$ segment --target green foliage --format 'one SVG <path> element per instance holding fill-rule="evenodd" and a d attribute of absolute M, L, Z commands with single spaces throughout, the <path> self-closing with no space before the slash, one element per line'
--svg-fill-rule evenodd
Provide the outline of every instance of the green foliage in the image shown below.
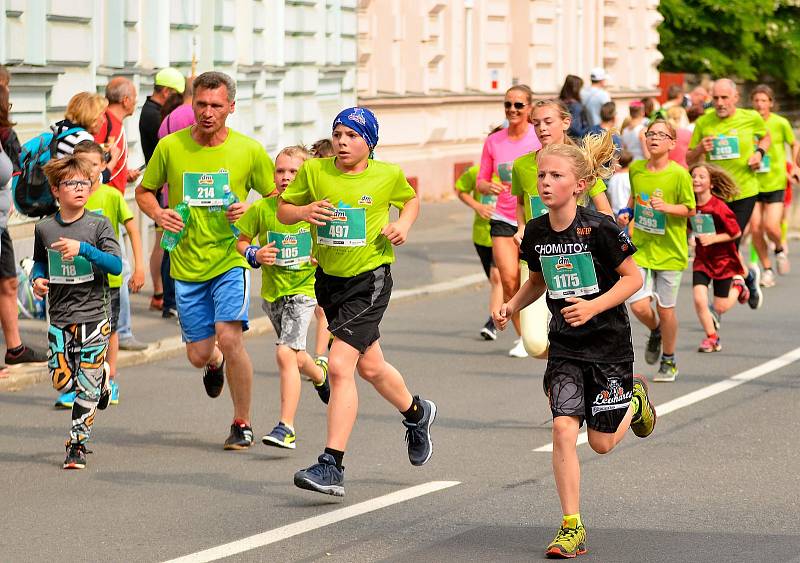
<path fill-rule="evenodd" d="M 769 77 L 785 85 L 790 92 L 800 92 L 800 0 L 661 0 L 659 10 L 664 19 L 658 29 L 660 36 L 659 49 L 664 57 L 659 70 L 673 72 L 708 73 L 714 76 L 732 76 L 740 79 L 755 81 Z"/>

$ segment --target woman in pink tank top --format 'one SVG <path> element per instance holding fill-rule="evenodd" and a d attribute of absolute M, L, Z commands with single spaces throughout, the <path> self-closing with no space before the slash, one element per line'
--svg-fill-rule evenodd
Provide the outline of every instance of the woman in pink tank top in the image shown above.
<path fill-rule="evenodd" d="M 477 179 L 477 188 L 480 193 L 497 196 L 494 213 L 491 218 L 490 223 L 493 253 L 493 260 L 499 271 L 505 300 L 510 299 L 519 288 L 519 251 L 513 237 L 517 233 L 516 198 L 511 192 L 511 172 L 514 159 L 541 148 L 530 120 L 533 100 L 533 91 L 527 85 L 515 85 L 506 92 L 504 101 L 505 115 L 509 123 L 508 128 L 489 135 L 484 144 L 480 168 Z M 519 340 L 510 352 L 511 356 L 522 357 L 528 356 Z M 512 320 L 518 335 L 520 334 L 519 316 L 517 314 Z M 491 182 L 493 174 L 500 178 L 500 183 Z"/>

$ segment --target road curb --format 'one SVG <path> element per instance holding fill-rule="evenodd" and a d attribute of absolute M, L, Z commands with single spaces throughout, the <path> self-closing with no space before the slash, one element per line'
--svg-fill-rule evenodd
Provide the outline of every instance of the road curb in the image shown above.
<path fill-rule="evenodd" d="M 172 336 L 150 344 L 147 349 L 140 351 L 120 351 L 118 358 L 118 367 L 122 368 L 138 366 L 165 359 L 176 357 L 184 353 L 185 347 L 180 336 Z M 0 392 L 15 392 L 39 383 L 49 382 L 50 378 L 46 364 L 40 364 L 17 366 L 9 366 L 10 374 L 8 378 L 0 379 Z M 443 282 L 406 290 L 396 290 L 391 297 L 391 301 L 402 301 L 438 293 L 451 291 L 487 282 L 484 274 L 471 274 L 447 282 Z M 265 334 L 274 331 L 267 317 L 260 317 L 249 322 L 249 329 L 245 334 L 246 338 Z"/>

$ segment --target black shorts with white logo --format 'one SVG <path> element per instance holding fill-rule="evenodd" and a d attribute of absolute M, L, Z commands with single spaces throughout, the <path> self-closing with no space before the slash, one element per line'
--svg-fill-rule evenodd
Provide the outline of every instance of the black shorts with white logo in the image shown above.
<path fill-rule="evenodd" d="M 328 330 L 335 336 L 356 349 L 363 354 L 369 346 L 380 338 L 379 325 L 389 302 L 393 283 L 388 263 L 370 271 L 359 274 L 353 277 L 339 277 L 326 274 L 318 267 L 315 274 L 315 291 L 318 304 L 323 308 L 328 322 Z"/>
<path fill-rule="evenodd" d="M 544 390 L 549 399 L 550 406 L 553 417 L 564 416 L 578 416 L 582 427 L 585 418 L 588 427 L 599 432 L 615 433 L 626 413 L 632 397 L 633 385 L 633 362 L 599 363 L 559 358 L 549 358 L 544 377 Z"/>

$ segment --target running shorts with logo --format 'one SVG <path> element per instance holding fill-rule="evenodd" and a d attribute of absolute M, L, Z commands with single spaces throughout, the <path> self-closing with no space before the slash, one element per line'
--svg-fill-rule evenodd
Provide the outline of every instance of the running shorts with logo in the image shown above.
<path fill-rule="evenodd" d="M 275 345 L 284 345 L 296 351 L 302 351 L 306 349 L 307 332 L 317 304 L 315 299 L 303 294 L 281 296 L 273 301 L 263 300 L 262 308 L 270 320 L 278 338 Z"/>
<path fill-rule="evenodd" d="M 209 280 L 201 282 L 188 282 L 175 279 L 176 302 L 183 340 L 192 343 L 215 336 L 215 322 L 241 322 L 243 332 L 249 329 L 248 319 L 250 275 L 249 269 L 235 267 Z"/>
<path fill-rule="evenodd" d="M 633 385 L 633 362 L 601 363 L 562 358 L 550 358 L 544 376 L 543 387 L 548 398 L 553 417 L 566 416 L 579 417 L 581 427 L 585 418 L 588 428 L 605 433 L 615 433 L 626 413 L 632 397 Z"/>
<path fill-rule="evenodd" d="M 331 334 L 345 342 L 363 354 L 371 345 L 380 338 L 379 326 L 390 299 L 392 287 L 391 267 L 387 264 L 349 278 L 327 275 L 319 267 L 316 272 L 315 292 L 319 304 L 324 310 Z"/>

